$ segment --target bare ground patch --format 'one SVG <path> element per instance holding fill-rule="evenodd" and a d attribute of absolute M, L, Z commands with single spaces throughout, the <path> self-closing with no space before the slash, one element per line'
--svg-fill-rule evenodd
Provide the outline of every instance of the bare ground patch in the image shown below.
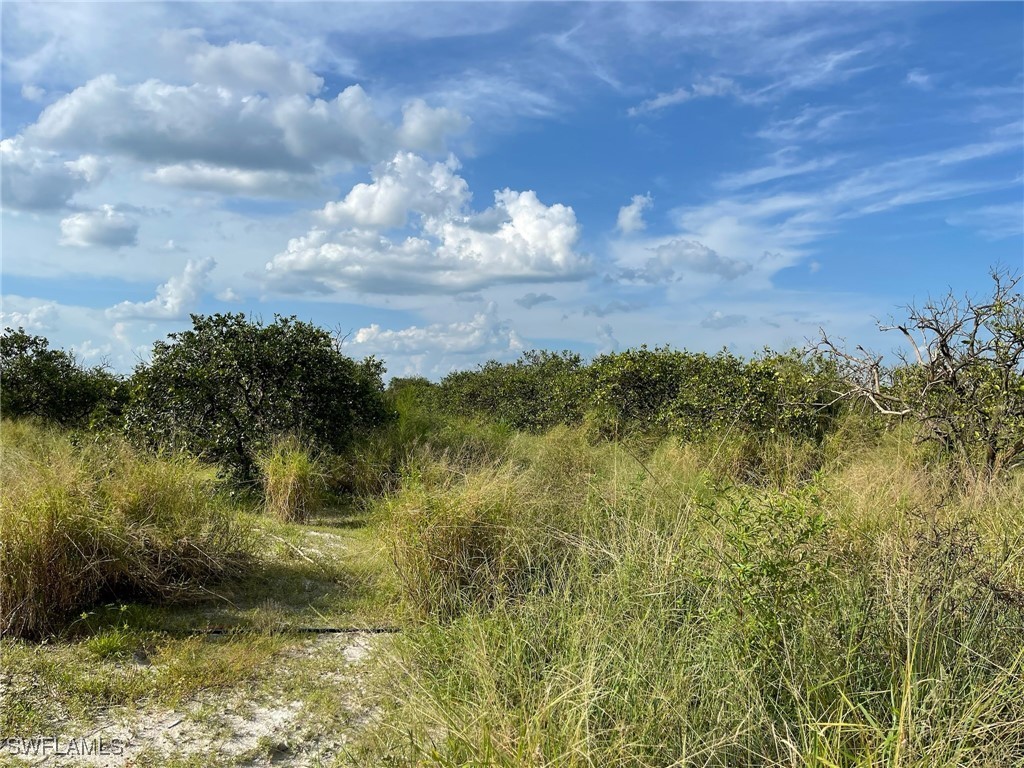
<path fill-rule="evenodd" d="M 65 753 L 105 747 L 106 754 L 56 754 L 53 745 L 28 757 L 3 756 L 3 761 L 13 765 L 86 766 L 97 768 L 128 768 L 136 766 L 277 766 L 312 767 L 343 762 L 348 746 L 377 715 L 377 706 L 368 691 L 368 680 L 389 638 L 385 635 L 368 633 L 322 634 L 278 655 L 260 683 L 217 692 L 204 692 L 175 709 L 142 710 L 111 715 L 88 733 L 62 735 L 57 747 Z"/>

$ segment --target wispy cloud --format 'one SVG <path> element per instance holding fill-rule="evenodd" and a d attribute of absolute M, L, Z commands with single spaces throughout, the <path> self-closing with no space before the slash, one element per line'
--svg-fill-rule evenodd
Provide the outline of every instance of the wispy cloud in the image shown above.
<path fill-rule="evenodd" d="M 953 226 L 964 227 L 976 230 L 984 237 L 994 240 L 1024 236 L 1024 202 L 1019 202 L 1000 205 L 991 205 L 965 210 L 947 217 L 946 222 Z"/>

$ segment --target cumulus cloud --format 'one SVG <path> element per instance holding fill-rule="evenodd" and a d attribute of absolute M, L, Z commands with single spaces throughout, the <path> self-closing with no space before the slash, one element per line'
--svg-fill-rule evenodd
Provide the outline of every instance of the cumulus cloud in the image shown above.
<path fill-rule="evenodd" d="M 745 324 L 748 318 L 744 315 L 740 314 L 725 314 L 720 311 L 716 310 L 711 312 L 701 320 L 700 324 L 703 328 L 716 330 L 720 330 Z"/>
<path fill-rule="evenodd" d="M 102 205 L 99 209 L 73 214 L 61 220 L 60 227 L 62 235 L 59 243 L 64 246 L 117 248 L 137 245 L 138 224 L 113 205 Z"/>
<path fill-rule="evenodd" d="M 203 164 L 226 168 L 307 172 L 328 161 L 375 162 L 393 152 L 405 134 L 388 123 L 359 84 L 347 87 L 331 101 L 295 93 L 275 97 L 203 82 L 177 86 L 152 79 L 138 84 L 121 84 L 114 75 L 104 75 L 91 80 L 47 107 L 23 135 L 28 142 L 45 148 L 119 155 L 143 162 L 162 164 Z M 425 103 L 414 108 L 419 129 L 413 132 L 418 144 L 442 145 L 446 130 L 457 122 L 451 112 L 443 107 L 435 114 Z"/>
<path fill-rule="evenodd" d="M 454 156 L 444 163 L 430 164 L 421 157 L 410 153 L 398 153 L 394 158 L 372 170 L 372 183 L 360 183 L 353 187 L 343 200 L 328 203 L 320 214 L 325 222 L 366 228 L 392 228 L 404 226 L 410 213 L 415 212 L 424 216 L 451 218 L 457 216 L 468 202 L 470 195 L 467 183 L 454 172 L 460 167 Z"/>
<path fill-rule="evenodd" d="M 385 329 L 376 324 L 359 329 L 348 342 L 353 354 L 382 356 L 388 361 L 389 373 L 393 375 L 442 375 L 453 369 L 466 367 L 468 361 L 474 362 L 485 359 L 507 359 L 515 357 L 525 348 L 525 344 L 509 322 L 498 317 L 496 307 L 493 302 L 469 319 L 417 325 L 401 329 Z"/>
<path fill-rule="evenodd" d="M 646 225 L 643 216 L 644 211 L 653 205 L 653 199 L 649 193 L 644 195 L 634 195 L 629 204 L 620 208 L 617 219 L 617 227 L 622 233 L 627 234 L 645 229 Z"/>
<path fill-rule="evenodd" d="M 655 259 L 661 267 L 674 271 L 685 270 L 714 275 L 729 280 L 734 279 L 752 270 L 751 264 L 723 256 L 716 251 L 696 241 L 677 239 L 654 248 Z"/>
<path fill-rule="evenodd" d="M 459 210 L 470 195 L 464 181 L 453 174 L 452 162 L 430 166 L 416 156 L 402 155 L 375 173 L 374 183 L 357 185 L 344 200 L 324 208 L 323 219 L 356 226 L 335 231 L 318 228 L 289 241 L 288 247 L 267 264 L 266 275 L 269 285 L 291 292 L 331 292 L 348 288 L 359 292 L 400 294 L 461 293 L 499 284 L 577 279 L 590 272 L 589 260 L 575 250 L 579 229 L 573 208 L 559 204 L 544 205 L 533 191 L 496 191 L 494 206 L 476 214 Z M 394 240 L 378 230 L 404 225 L 410 210 L 422 214 L 416 234 Z"/>
<path fill-rule="evenodd" d="M 515 300 L 516 304 L 526 309 L 531 309 L 539 304 L 556 300 L 557 298 L 547 293 L 530 292 Z"/>
<path fill-rule="evenodd" d="M 0 141 L 0 165 L 2 180 L 2 204 L 5 209 L 34 211 L 55 210 L 66 207 L 74 195 L 102 177 L 106 165 L 98 158 L 87 155 L 68 161 L 57 153 L 30 146 L 19 136 Z"/>
<path fill-rule="evenodd" d="M 330 102 L 298 96 L 273 99 L 202 83 L 182 86 L 151 80 L 135 85 L 122 85 L 113 74 L 93 79 L 47 107 L 24 133 L 26 140 L 43 147 L 123 155 L 136 160 L 163 163 L 196 162 L 247 169 L 311 170 L 312 160 L 336 157 L 362 162 L 378 154 L 386 123 L 374 112 L 368 96 L 359 86 L 350 86 Z"/>
<path fill-rule="evenodd" d="M 50 330 L 58 316 L 57 307 L 55 303 L 45 303 L 19 310 L 12 310 L 0 313 L 0 327 L 22 328 L 31 333 L 37 333 Z"/>
<path fill-rule="evenodd" d="M 194 48 L 187 56 L 187 64 L 198 82 L 212 84 L 240 91 L 260 92 L 273 95 L 294 94 L 317 94 L 322 89 L 323 79 L 298 62 L 288 61 L 272 48 L 256 43 L 246 43 L 232 42 L 224 46 L 215 46 L 193 36 L 184 45 Z"/>
<path fill-rule="evenodd" d="M 189 259 L 181 275 L 174 276 L 157 288 L 154 299 L 144 302 L 123 302 L 106 310 L 106 315 L 113 319 L 153 319 L 168 320 L 181 319 L 195 306 L 209 282 L 209 276 L 217 263 L 210 256 L 200 260 Z"/>
<path fill-rule="evenodd" d="M 423 99 L 414 99 L 406 104 L 403 110 L 403 118 L 397 132 L 397 139 L 400 146 L 416 151 L 423 152 L 438 153 L 444 150 L 446 136 L 458 135 L 468 130 L 471 120 L 456 110 L 445 107 L 432 108 Z"/>

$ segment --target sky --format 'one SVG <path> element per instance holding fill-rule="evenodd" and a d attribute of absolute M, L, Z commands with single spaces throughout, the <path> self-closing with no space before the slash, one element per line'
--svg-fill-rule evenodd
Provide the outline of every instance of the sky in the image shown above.
<path fill-rule="evenodd" d="M 875 327 L 904 305 L 948 292 L 984 294 L 990 267 L 1024 268 L 1024 3 L 279 3 L 2 3 L 0 122 L 2 133 L 2 324 L 45 336 L 83 361 L 127 372 L 148 357 L 153 341 L 190 326 L 190 313 L 244 312 L 260 319 L 293 314 L 341 334 L 347 354 L 383 358 L 391 375 L 442 375 L 535 348 L 570 349 L 587 356 L 645 344 L 744 354 L 804 345 L 824 327 L 833 335 L 882 349 L 899 346 Z"/>

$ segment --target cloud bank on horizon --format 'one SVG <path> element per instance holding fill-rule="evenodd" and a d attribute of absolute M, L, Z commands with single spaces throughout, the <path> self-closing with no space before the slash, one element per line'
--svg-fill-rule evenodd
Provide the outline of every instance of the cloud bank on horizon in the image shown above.
<path fill-rule="evenodd" d="M 42 334 L 91 363 L 103 360 L 123 371 L 145 358 L 154 340 L 188 325 L 190 312 L 288 313 L 348 332 L 349 353 L 384 357 L 392 374 L 432 376 L 534 348 L 572 349 L 589 354 L 645 343 L 741 352 L 803 344 L 822 324 L 835 334 L 872 342 L 874 319 L 929 293 L 984 290 L 989 266 L 1024 267 L 1024 7 L 1020 4 L 414 4 L 123 4 L 115 15 L 99 4 L 4 4 L 2 8 L 2 323 Z"/>

